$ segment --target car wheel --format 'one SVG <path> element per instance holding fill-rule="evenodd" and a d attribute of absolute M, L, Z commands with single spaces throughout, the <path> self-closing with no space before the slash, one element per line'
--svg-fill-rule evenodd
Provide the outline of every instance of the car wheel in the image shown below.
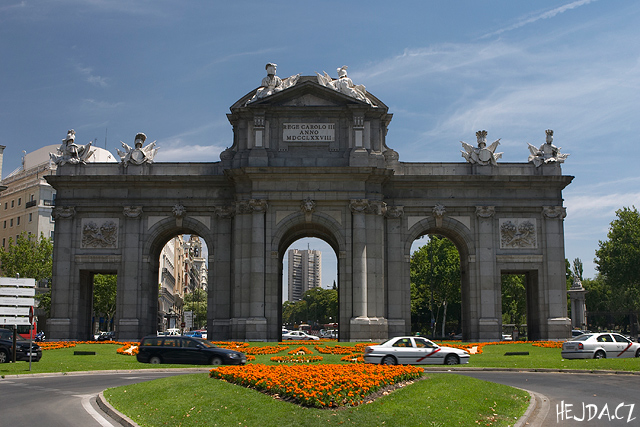
<path fill-rule="evenodd" d="M 386 356 L 381 360 L 381 364 L 388 365 L 395 365 L 397 364 L 397 360 L 392 356 Z"/>
<path fill-rule="evenodd" d="M 9 361 L 9 357 L 7 352 L 3 350 L 0 350 L 0 363 L 8 363 Z"/>
<path fill-rule="evenodd" d="M 635 356 L 636 358 L 640 357 L 640 347 L 636 352 Z"/>
<path fill-rule="evenodd" d="M 598 350 L 594 355 L 594 359 L 602 359 L 606 358 L 606 353 L 604 351 L 600 350 Z"/>
<path fill-rule="evenodd" d="M 211 358 L 210 363 L 212 365 L 222 365 L 222 359 L 219 357 L 215 356 Z"/>
<path fill-rule="evenodd" d="M 150 364 L 161 364 L 162 362 L 160 358 L 156 356 L 152 357 L 151 357 L 149 361 Z"/>
<path fill-rule="evenodd" d="M 458 356 L 454 355 L 455 354 L 451 354 L 445 357 L 444 364 L 447 365 L 455 365 L 460 364 L 460 360 L 459 360 Z"/>

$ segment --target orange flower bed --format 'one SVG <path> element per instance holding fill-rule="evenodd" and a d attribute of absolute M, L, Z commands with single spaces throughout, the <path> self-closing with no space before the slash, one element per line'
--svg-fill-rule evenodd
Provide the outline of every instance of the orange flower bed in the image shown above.
<path fill-rule="evenodd" d="M 247 347 L 239 350 L 246 354 L 259 355 L 275 354 L 288 349 L 290 347 L 267 346 L 261 347 Z"/>
<path fill-rule="evenodd" d="M 249 343 L 243 342 L 229 341 L 231 342 L 223 341 L 209 341 L 213 344 L 219 347 L 225 348 L 238 351 L 243 351 L 242 349 L 249 347 Z"/>
<path fill-rule="evenodd" d="M 345 362 L 356 363 L 364 363 L 364 355 L 362 354 L 357 353 L 353 353 L 342 357 L 340 360 Z"/>
<path fill-rule="evenodd" d="M 241 366 L 223 366 L 210 370 L 210 377 L 262 391 L 280 398 L 290 399 L 303 406 L 320 408 L 346 406 L 355 406 L 363 403 L 366 397 L 383 387 L 405 381 L 419 379 L 422 375 L 424 369 L 412 366 L 360 365 L 270 365 L 256 364 Z"/>
<path fill-rule="evenodd" d="M 341 354 L 350 354 L 356 351 L 354 347 L 337 345 L 333 347 L 325 347 L 323 348 L 315 345 L 315 349 L 319 352 L 325 354 L 332 354 L 336 355 Z"/>
<path fill-rule="evenodd" d="M 49 350 L 67 348 L 75 347 L 76 343 L 74 342 L 59 341 L 55 342 L 41 342 L 37 343 L 41 348 L 43 350 Z"/>
<path fill-rule="evenodd" d="M 312 351 L 309 350 L 305 347 L 301 346 L 288 352 L 288 354 L 295 355 L 293 354 L 298 354 L 298 355 L 302 354 L 307 355 L 312 354 Z"/>
<path fill-rule="evenodd" d="M 297 340 L 299 341 L 292 340 L 288 340 L 285 342 L 280 342 L 277 344 L 281 346 L 300 345 L 320 345 L 325 344 L 322 342 L 317 341 L 319 340 L 311 340 L 313 341 L 307 340 Z"/>
<path fill-rule="evenodd" d="M 294 356 L 275 356 L 270 358 L 271 361 L 281 363 L 306 363 L 319 362 L 323 360 L 322 356 L 297 355 L 296 355 Z"/>

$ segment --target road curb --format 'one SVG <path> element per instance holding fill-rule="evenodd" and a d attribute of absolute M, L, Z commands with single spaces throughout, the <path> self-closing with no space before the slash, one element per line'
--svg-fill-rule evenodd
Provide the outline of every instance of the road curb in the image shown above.
<path fill-rule="evenodd" d="M 528 392 L 531 397 L 531 401 L 529 407 L 513 426 L 516 427 L 521 427 L 525 426 L 532 427 L 541 427 L 548 413 L 550 405 L 549 400 L 545 395 L 528 390 L 522 389 Z"/>
<path fill-rule="evenodd" d="M 127 427 L 138 427 L 140 426 L 131 419 L 118 411 L 108 403 L 104 397 L 103 392 L 100 392 L 96 398 L 96 402 L 99 408 L 106 414 L 116 421 L 121 425 Z"/>

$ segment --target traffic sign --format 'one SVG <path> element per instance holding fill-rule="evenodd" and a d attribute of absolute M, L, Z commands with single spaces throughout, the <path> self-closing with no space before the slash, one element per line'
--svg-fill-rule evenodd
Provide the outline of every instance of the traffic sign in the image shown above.
<path fill-rule="evenodd" d="M 0 297 L 0 305 L 19 306 L 35 306 L 35 298 L 8 297 Z"/>
<path fill-rule="evenodd" d="M 35 296 L 35 288 L 31 288 L 23 287 L 24 288 L 16 287 L 0 287 L 0 295 L 15 296 L 31 297 Z"/>
<path fill-rule="evenodd" d="M 0 325 L 6 326 L 9 325 L 31 325 L 31 324 L 28 317 L 0 317 Z"/>
<path fill-rule="evenodd" d="M 25 316 L 29 315 L 30 311 L 30 307 L 10 307 L 0 306 L 0 316 Z"/>
<path fill-rule="evenodd" d="M 15 286 L 36 287 L 35 278 L 22 278 L 0 277 L 0 286 Z"/>

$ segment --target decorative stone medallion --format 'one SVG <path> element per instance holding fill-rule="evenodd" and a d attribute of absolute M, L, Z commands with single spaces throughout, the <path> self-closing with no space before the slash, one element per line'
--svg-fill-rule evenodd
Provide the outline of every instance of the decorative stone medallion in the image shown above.
<path fill-rule="evenodd" d="M 81 248 L 117 248 L 118 244 L 118 238 L 119 220 L 116 218 L 86 218 L 82 220 L 82 237 Z"/>

